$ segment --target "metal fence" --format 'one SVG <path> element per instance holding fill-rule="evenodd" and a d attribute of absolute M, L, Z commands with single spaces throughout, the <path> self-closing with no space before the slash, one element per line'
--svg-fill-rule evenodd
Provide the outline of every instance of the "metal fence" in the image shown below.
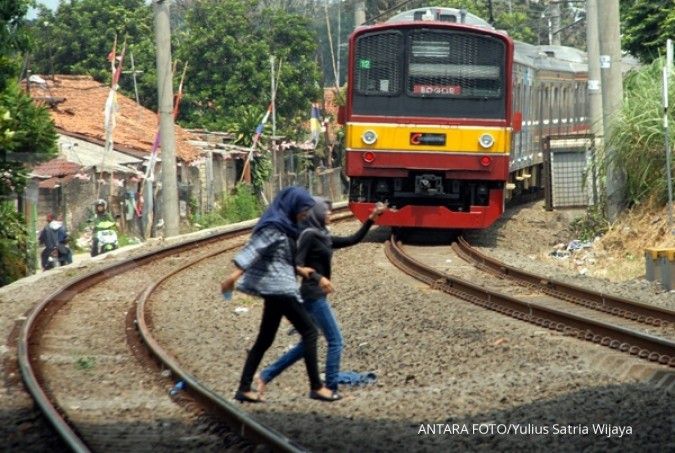
<path fill-rule="evenodd" d="M 575 136 L 563 135 L 552 135 L 544 138 L 544 181 L 546 209 L 551 210 L 558 208 L 587 207 L 598 203 L 598 190 L 595 139 L 594 134 L 580 134 Z"/>
<path fill-rule="evenodd" d="M 278 191 L 287 186 L 296 185 L 306 187 L 312 195 L 324 197 L 332 201 L 339 201 L 344 199 L 346 195 L 346 189 L 343 183 L 341 175 L 341 168 L 336 168 L 326 169 L 315 171 L 305 171 L 298 173 L 292 173 L 292 172 L 274 175 L 270 179 L 264 186 L 265 197 L 270 201 Z"/>

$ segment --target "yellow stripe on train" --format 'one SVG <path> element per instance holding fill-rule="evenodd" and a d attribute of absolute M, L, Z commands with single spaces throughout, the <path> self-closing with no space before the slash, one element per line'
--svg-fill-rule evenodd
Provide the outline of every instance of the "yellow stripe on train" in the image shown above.
<path fill-rule="evenodd" d="M 347 131 L 347 148 L 353 150 L 362 149 L 396 151 L 426 151 L 476 153 L 498 153 L 508 154 L 511 141 L 511 128 L 495 127 L 455 126 L 437 126 L 400 124 L 348 123 L 346 127 Z"/>

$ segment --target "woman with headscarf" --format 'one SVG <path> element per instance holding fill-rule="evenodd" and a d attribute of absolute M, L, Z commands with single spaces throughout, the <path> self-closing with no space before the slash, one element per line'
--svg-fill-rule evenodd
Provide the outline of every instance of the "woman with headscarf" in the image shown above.
<path fill-rule="evenodd" d="M 339 326 L 326 296 L 334 290 L 331 281 L 331 265 L 333 250 L 351 246 L 361 241 L 379 216 L 387 209 L 386 205 L 378 204 L 365 222 L 355 234 L 347 237 L 332 236 L 326 227 L 330 223 L 331 203 L 323 198 L 315 197 L 316 204 L 310 210 L 303 224 L 304 228 L 298 240 L 298 251 L 295 263 L 300 267 L 314 269 L 303 278 L 300 290 L 306 308 L 322 331 L 327 341 L 327 351 L 325 375 L 326 387 L 332 391 L 332 398 L 337 400 L 341 398 L 337 391 L 338 385 L 337 381 L 338 377 L 343 341 Z M 265 385 L 284 370 L 302 357 L 306 348 L 311 346 L 303 340 L 262 371 L 256 378 L 259 393 L 264 393 Z"/>
<path fill-rule="evenodd" d="M 309 270 L 295 267 L 295 245 L 299 232 L 298 223 L 304 219 L 315 202 L 304 189 L 297 187 L 289 187 L 278 193 L 270 207 L 264 212 L 254 229 L 251 237 L 244 247 L 233 259 L 236 269 L 221 285 L 221 290 L 225 295 L 233 290 L 236 281 L 236 289 L 251 295 L 262 297 L 264 301 L 263 314 L 257 339 L 247 356 L 235 399 L 241 402 L 260 402 L 263 398 L 251 390 L 251 383 L 264 354 L 274 341 L 282 316 L 287 318 L 302 337 L 306 345 L 303 354 L 310 383 L 310 398 L 332 402 L 332 392 L 324 386 L 320 378 L 317 363 L 317 331 L 311 318 L 302 306 L 296 280 L 296 271 L 302 275 L 309 276 Z"/>

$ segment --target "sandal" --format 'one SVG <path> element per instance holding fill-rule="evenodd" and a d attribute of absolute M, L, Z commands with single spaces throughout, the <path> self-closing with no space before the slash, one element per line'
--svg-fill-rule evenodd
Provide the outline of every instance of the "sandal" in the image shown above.
<path fill-rule="evenodd" d="M 242 403 L 246 402 L 251 403 L 261 403 L 264 401 L 259 397 L 252 397 L 247 395 L 248 392 L 237 391 L 235 394 L 234 399 Z"/>
<path fill-rule="evenodd" d="M 338 401 L 338 400 L 342 399 L 342 396 L 336 392 L 335 391 L 331 392 L 330 396 L 325 396 L 321 394 L 316 391 L 312 390 L 309 394 L 309 397 L 316 400 L 328 402 Z"/>
<path fill-rule="evenodd" d="M 257 393 L 258 393 L 260 399 L 262 399 L 264 395 L 266 386 L 266 382 L 262 379 L 261 375 L 259 373 L 255 375 L 254 380 L 256 384 Z"/>

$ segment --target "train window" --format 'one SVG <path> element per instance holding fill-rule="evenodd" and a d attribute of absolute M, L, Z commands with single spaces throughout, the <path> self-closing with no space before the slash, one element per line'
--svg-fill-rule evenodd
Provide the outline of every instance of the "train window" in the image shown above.
<path fill-rule="evenodd" d="M 412 96 L 428 97 L 499 98 L 503 93 L 503 71 L 505 51 L 503 43 L 499 40 L 487 37 L 454 32 L 440 32 L 424 30 L 412 32 L 409 40 L 407 93 Z"/>
<path fill-rule="evenodd" d="M 359 94 L 373 96 L 394 96 L 400 93 L 402 83 L 402 63 L 399 49 L 403 46 L 403 35 L 398 32 L 387 32 L 363 36 L 356 41 L 355 68 L 356 90 Z"/>
<path fill-rule="evenodd" d="M 449 22 L 453 23 L 457 22 L 457 19 L 455 15 L 451 14 L 439 14 L 439 21 L 444 22 Z"/>

